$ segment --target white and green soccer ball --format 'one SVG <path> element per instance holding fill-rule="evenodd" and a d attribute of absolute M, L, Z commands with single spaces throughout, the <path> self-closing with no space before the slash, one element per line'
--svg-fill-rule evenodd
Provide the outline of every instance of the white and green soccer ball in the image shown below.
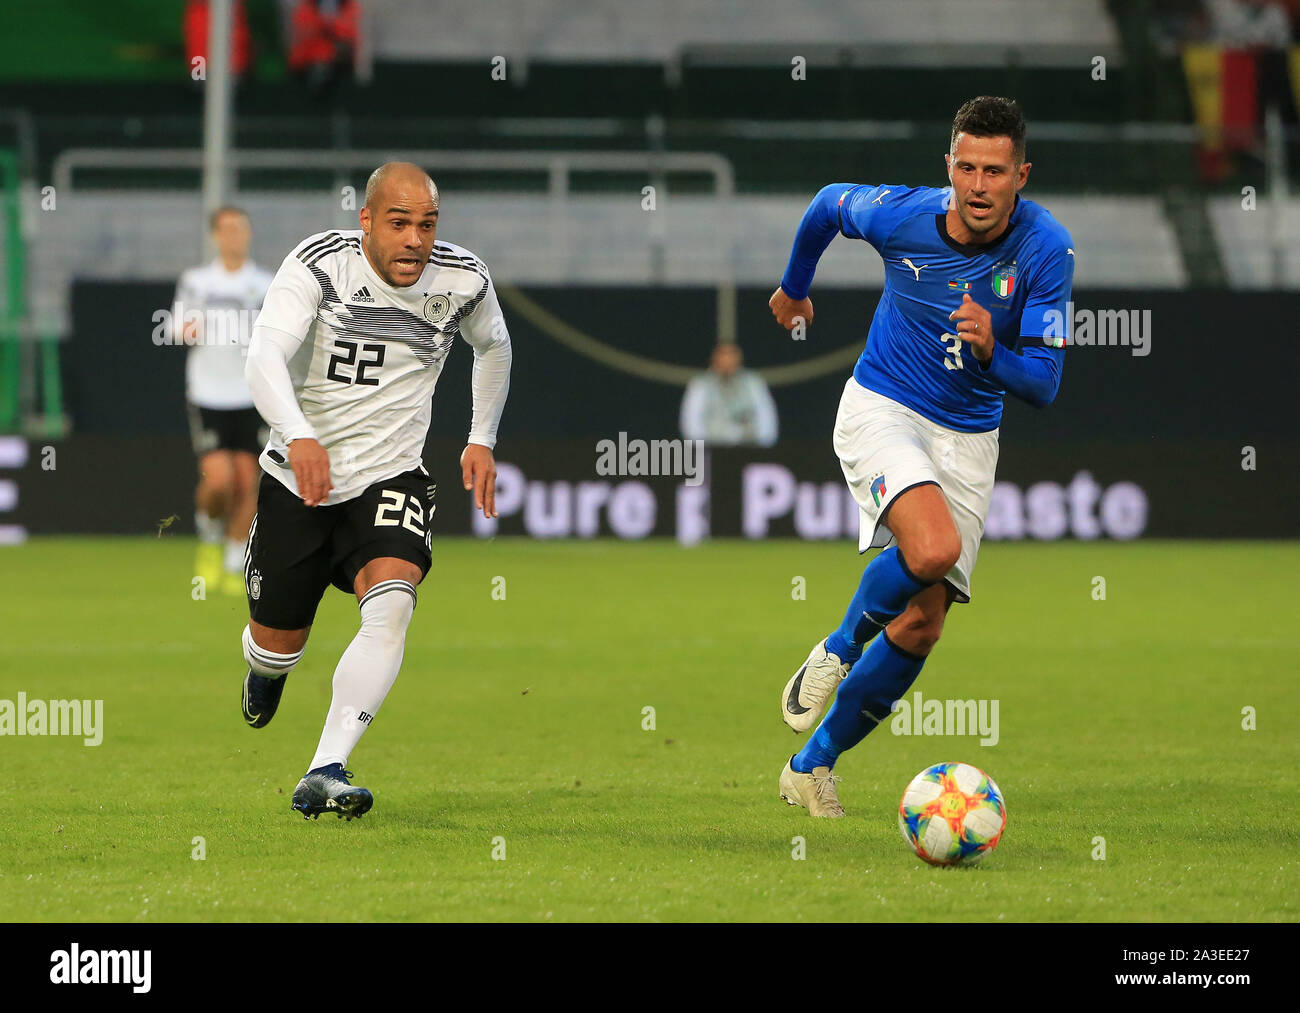
<path fill-rule="evenodd" d="M 989 776 L 974 766 L 959 761 L 934 764 L 916 775 L 905 791 L 899 807 L 899 826 L 905 840 L 921 859 L 933 865 L 975 864 L 996 847 L 1006 826 L 1006 808 L 1001 791 Z"/>

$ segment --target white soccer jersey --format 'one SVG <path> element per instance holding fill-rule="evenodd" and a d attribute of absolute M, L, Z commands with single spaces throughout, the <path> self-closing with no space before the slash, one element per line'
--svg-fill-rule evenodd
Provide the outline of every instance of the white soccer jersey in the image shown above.
<path fill-rule="evenodd" d="M 432 396 L 446 357 L 459 333 L 474 349 L 473 416 L 468 442 L 492 448 L 509 385 L 510 340 L 487 268 L 470 250 L 438 241 L 418 282 L 406 288 L 389 287 L 373 270 L 361 249 L 362 230 L 320 232 L 304 241 L 284 260 L 271 285 L 255 329 L 249 371 L 258 408 L 273 430 L 260 460 L 264 470 L 297 494 L 296 480 L 288 463 L 287 443 L 300 437 L 315 437 L 329 453 L 332 490 L 325 502 L 330 506 L 355 497 L 371 485 L 419 466 L 432 412 Z M 292 402 L 263 367 L 272 346 L 286 359 Z"/>
<path fill-rule="evenodd" d="M 184 325 L 188 320 L 200 319 L 197 343 L 188 352 L 186 367 L 186 392 L 188 402 L 205 408 L 229 410 L 253 407 L 253 400 L 244 374 L 248 345 L 256 316 L 272 278 L 272 274 L 248 260 L 236 271 L 227 271 L 219 259 L 206 265 L 186 270 L 179 279 L 173 310 L 173 340 L 179 343 Z"/>

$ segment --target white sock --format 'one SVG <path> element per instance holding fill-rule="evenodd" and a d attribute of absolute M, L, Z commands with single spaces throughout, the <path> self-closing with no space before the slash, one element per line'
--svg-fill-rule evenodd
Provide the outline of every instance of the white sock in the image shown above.
<path fill-rule="evenodd" d="M 402 663 L 406 631 L 416 603 L 416 589 L 408 582 L 396 579 L 379 582 L 360 601 L 361 628 L 342 656 L 334 674 L 332 701 L 317 749 L 308 770 L 335 763 L 346 765 L 349 756 L 393 685 Z"/>
<path fill-rule="evenodd" d="M 241 539 L 226 538 L 224 565 L 225 570 L 230 573 L 242 573 L 244 569 L 246 542 Z"/>
<path fill-rule="evenodd" d="M 246 625 L 242 635 L 243 652 L 245 659 L 254 673 L 266 677 L 276 677 L 287 675 L 303 656 L 305 648 L 293 654 L 281 654 L 259 647 L 252 638 L 250 627 Z"/>
<path fill-rule="evenodd" d="M 220 543 L 225 535 L 225 525 L 221 519 L 212 517 L 205 512 L 196 510 L 195 517 L 196 530 L 200 541 L 207 543 Z"/>

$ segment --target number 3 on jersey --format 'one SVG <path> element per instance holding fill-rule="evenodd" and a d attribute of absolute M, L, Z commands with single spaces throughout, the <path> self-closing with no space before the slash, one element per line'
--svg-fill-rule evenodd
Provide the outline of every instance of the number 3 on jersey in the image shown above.
<path fill-rule="evenodd" d="M 944 359 L 944 366 L 950 370 L 964 369 L 961 352 L 962 339 L 955 334 L 944 333 L 942 337 L 948 341 L 946 348 L 947 354 Z"/>

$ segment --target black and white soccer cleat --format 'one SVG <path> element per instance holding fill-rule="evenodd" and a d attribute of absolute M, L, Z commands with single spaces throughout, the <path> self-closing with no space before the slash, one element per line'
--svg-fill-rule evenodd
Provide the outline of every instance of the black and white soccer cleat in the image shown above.
<path fill-rule="evenodd" d="M 803 664 L 787 682 L 782 692 L 782 716 L 785 723 L 797 733 L 807 731 L 816 725 L 831 696 L 852 668 L 836 655 L 828 652 L 824 638 L 812 650 Z"/>
<path fill-rule="evenodd" d="M 249 669 L 243 682 L 242 707 L 244 720 L 251 728 L 261 728 L 270 722 L 278 707 L 288 673 L 277 677 L 267 677 L 259 675 Z"/>
<path fill-rule="evenodd" d="M 293 794 L 292 809 L 302 813 L 305 818 L 317 818 L 324 813 L 336 813 L 340 818 L 355 819 L 369 811 L 373 803 L 373 795 L 365 788 L 351 785 L 348 779 L 353 776 L 352 772 L 344 770 L 341 764 L 335 763 L 311 770 L 303 777 Z"/>

